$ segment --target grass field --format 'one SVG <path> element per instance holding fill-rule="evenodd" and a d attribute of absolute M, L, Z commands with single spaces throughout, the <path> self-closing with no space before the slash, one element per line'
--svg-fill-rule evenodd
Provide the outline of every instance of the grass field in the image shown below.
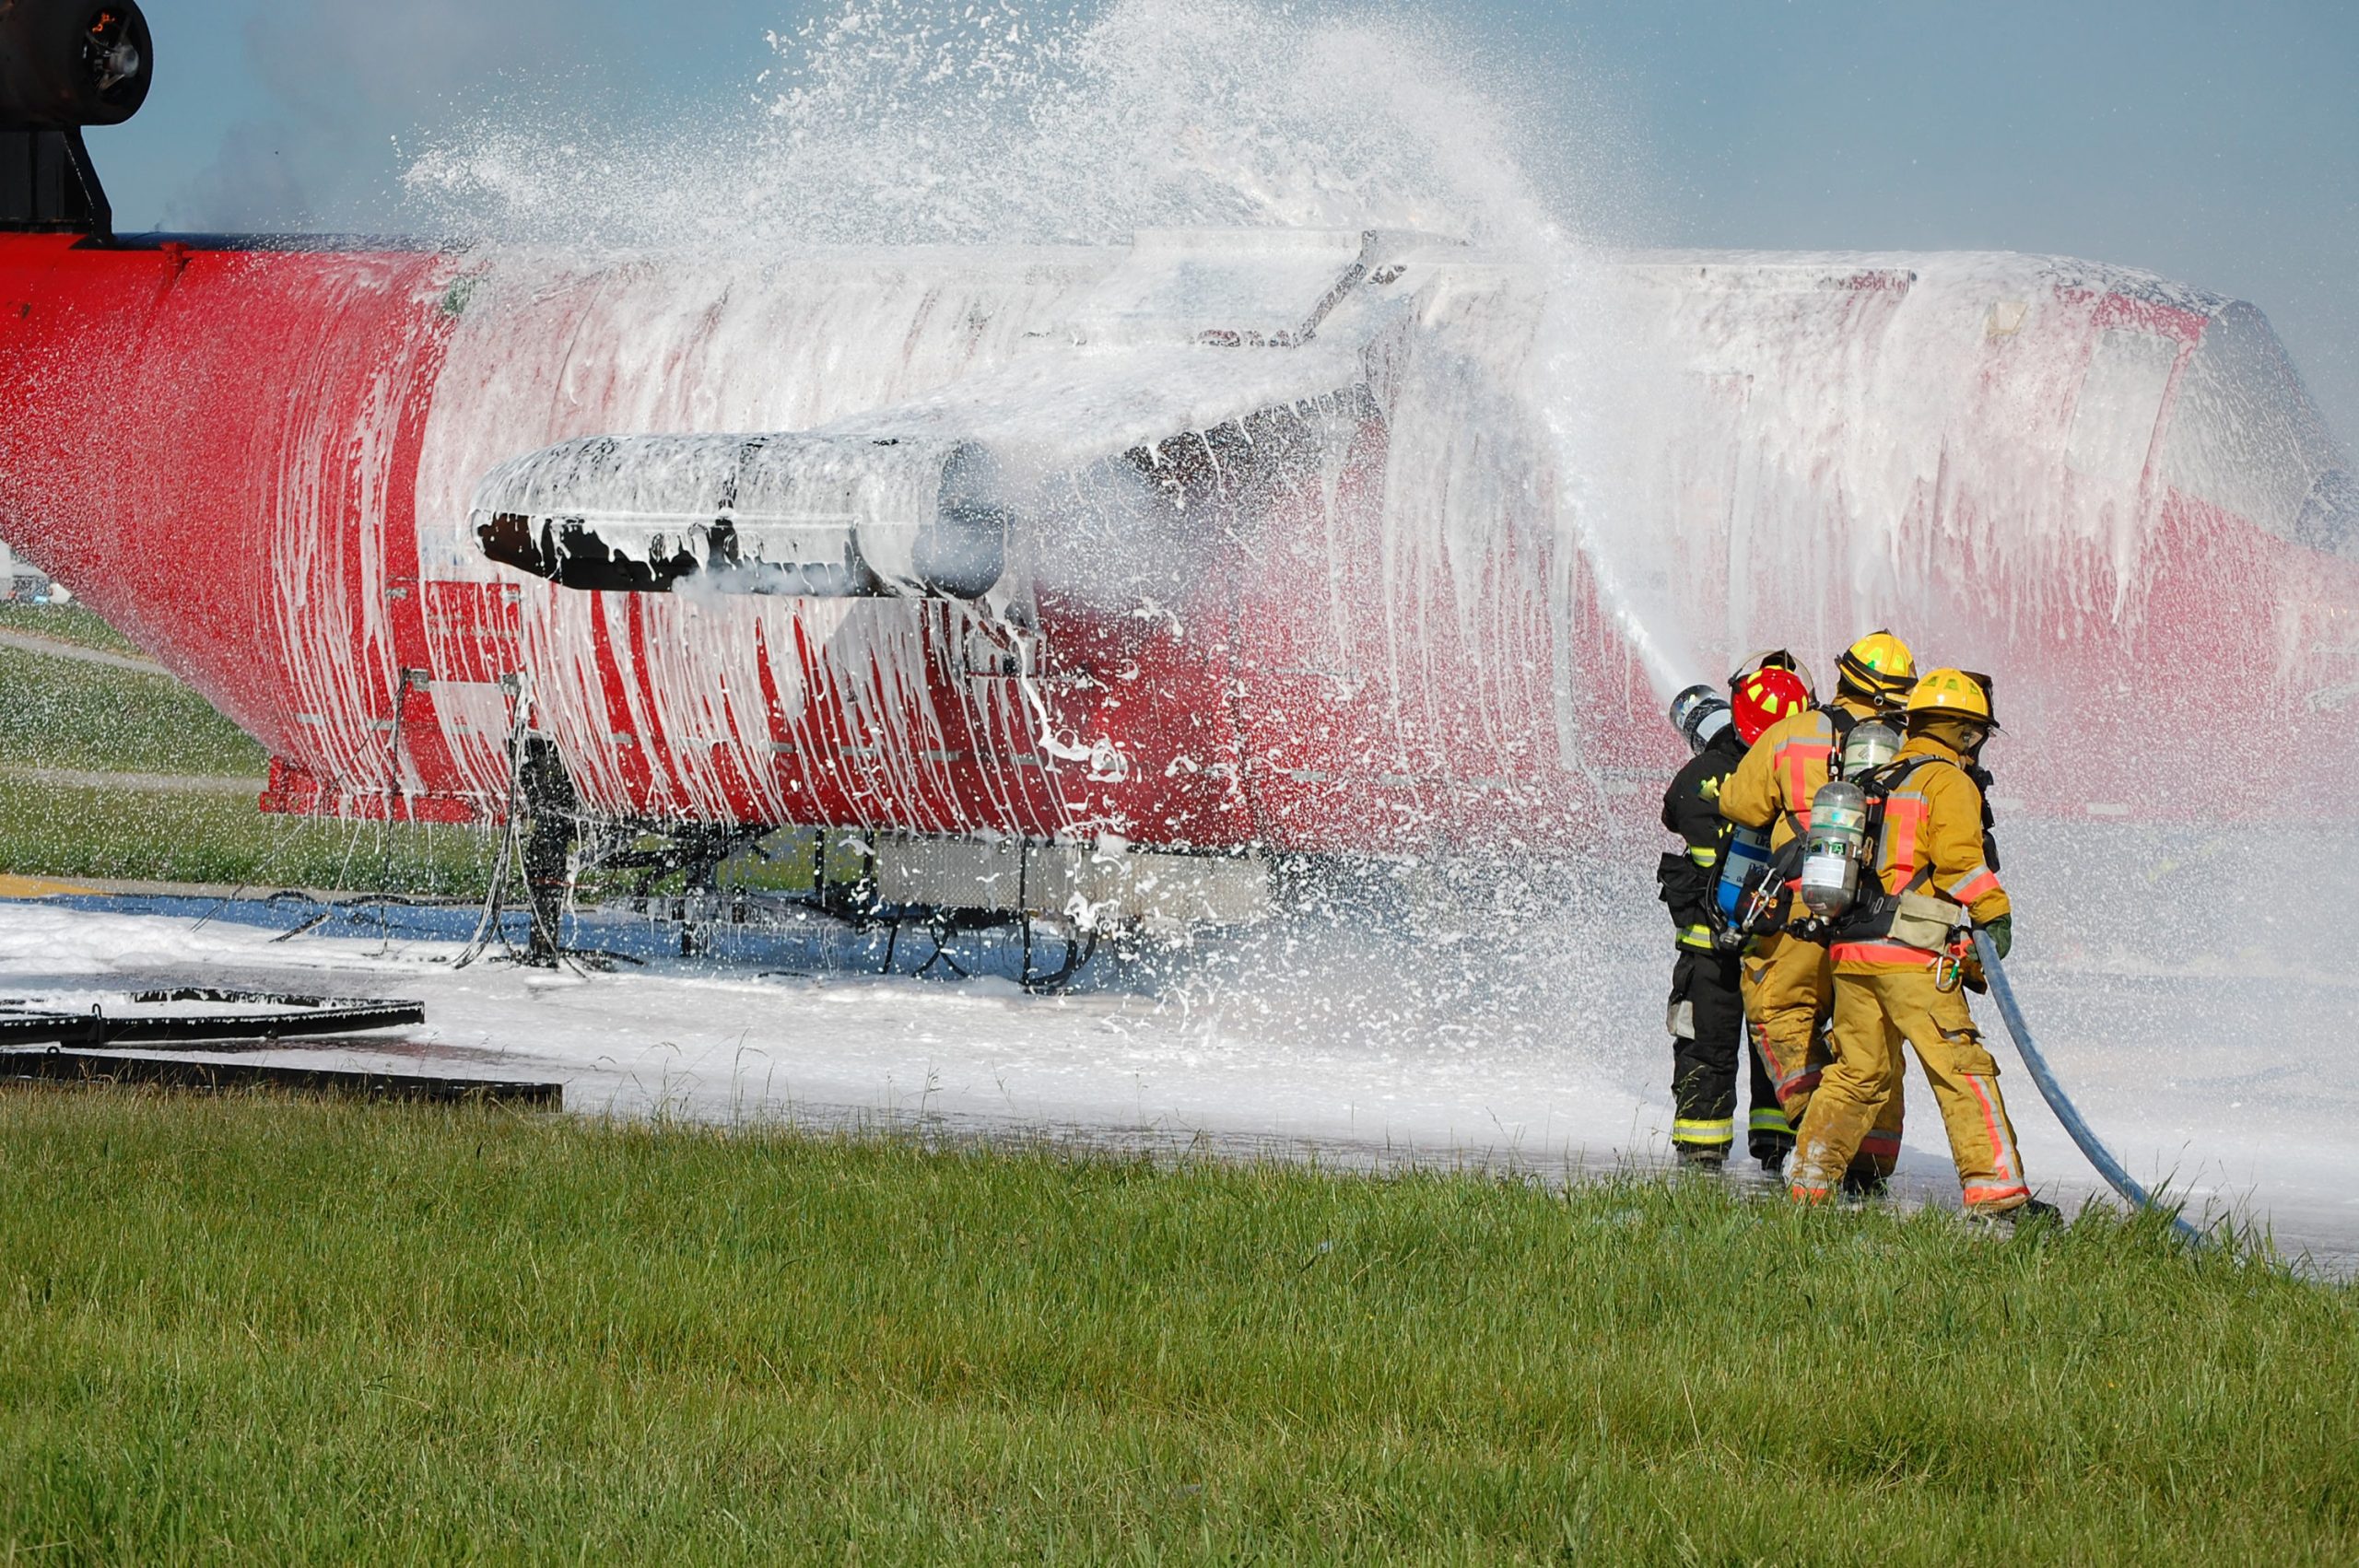
<path fill-rule="evenodd" d="M 268 766 L 265 751 L 192 690 L 170 678 L 0 647 L 0 872 L 31 875 L 344 888 L 440 895 L 480 895 L 495 848 L 485 836 L 463 828 L 365 824 L 262 814 L 254 800 Z M 86 609 L 0 602 L 0 628 L 107 650 L 128 651 L 129 645 Z M 195 791 L 146 787 L 135 777 L 117 784 L 40 777 L 43 771 L 92 775 L 159 775 L 252 781 L 253 790 Z"/>
<path fill-rule="evenodd" d="M 469 828 L 357 823 L 261 814 L 252 796 L 61 785 L 0 776 L 0 871 L 60 878 L 111 878 L 251 885 L 264 890 L 302 887 L 473 897 L 480 895 L 497 848 L 495 841 Z"/>
<path fill-rule="evenodd" d="M 18 632 L 117 653 L 139 654 L 135 645 L 88 608 L 76 604 L 51 605 L 18 600 L 0 600 L 0 630 Z"/>
<path fill-rule="evenodd" d="M 2095 1219 L 2038 1235 L 1985 1236 L 1941 1214 L 1804 1213 L 1741 1199 L 1718 1183 L 1604 1182 L 1564 1195 L 1478 1177 L 1361 1179 L 1283 1169 L 1143 1164 L 455 1112 L 22 1091 L 0 1094 L 0 1562 L 526 1559 L 753 1562 L 2346 1562 L 2359 1557 L 2359 1316 L 2352 1293 Z"/>
<path fill-rule="evenodd" d="M 255 804 L 269 763 L 265 751 L 191 689 L 167 677 L 0 647 L 0 872 L 58 878 L 96 878 L 380 891 L 409 895 L 480 897 L 491 871 L 497 846 L 487 834 L 468 828 L 264 815 Z M 0 628 L 111 651 L 131 651 L 129 644 L 85 608 L 0 602 Z M 728 870 L 727 881 L 774 892 L 809 887 L 806 848 L 769 864 L 744 856 Z M 199 791 L 157 788 L 139 775 L 252 781 L 252 790 Z"/>
<path fill-rule="evenodd" d="M 267 772 L 267 755 L 192 689 L 165 677 L 0 647 L 0 766 L 134 772 L 261 779 Z"/>

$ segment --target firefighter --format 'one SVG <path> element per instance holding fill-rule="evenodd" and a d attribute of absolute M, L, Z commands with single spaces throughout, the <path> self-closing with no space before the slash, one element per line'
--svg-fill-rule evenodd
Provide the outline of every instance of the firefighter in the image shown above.
<path fill-rule="evenodd" d="M 1790 1188 L 1798 1201 L 1823 1201 L 1845 1172 L 1877 1111 L 1901 1082 L 1903 1039 L 1913 1046 L 1941 1108 L 1968 1212 L 2013 1221 L 2057 1211 L 2031 1197 L 1997 1081 L 1997 1065 L 1982 1045 L 1958 982 L 1973 975 L 1962 943 L 1968 924 L 1985 930 L 2002 959 L 2011 945 L 2013 911 L 1986 850 L 1983 795 L 1968 772 L 1996 725 L 1985 678 L 1941 668 L 1916 684 L 1907 700 L 1907 743 L 1867 783 L 1872 822 L 1858 897 L 1836 923 L 1831 947 L 1834 993 L 1833 1057 L 1803 1117 Z"/>
<path fill-rule="evenodd" d="M 1732 683 L 1731 702 L 1722 711 L 1696 710 L 1679 727 L 1697 743 L 1696 753 L 1674 778 L 1662 799 L 1661 822 L 1684 840 L 1684 849 L 1664 854 L 1659 868 L 1659 886 L 1675 929 L 1676 957 L 1668 1010 L 1672 1044 L 1673 1148 L 1683 1164 L 1717 1168 L 1724 1164 L 1733 1143 L 1737 1068 L 1740 1056 L 1751 1061 L 1747 1150 L 1772 1176 L 1781 1171 L 1793 1142 L 1792 1128 L 1778 1101 L 1776 1088 L 1756 1056 L 1745 1049 L 1737 955 L 1720 941 L 1724 927 L 1714 895 L 1731 825 L 1719 808 L 1722 783 L 1754 741 L 1779 717 L 1808 708 L 1810 693 L 1790 668 L 1759 667 Z M 1708 697 L 1711 688 L 1698 686 L 1682 696 Z"/>
<path fill-rule="evenodd" d="M 1915 682 L 1913 656 L 1906 642 L 1881 629 L 1858 639 L 1838 659 L 1836 700 L 1779 720 L 1755 743 L 1721 790 L 1720 810 L 1732 824 L 1769 833 L 1773 856 L 1807 827 L 1811 799 L 1829 777 L 1831 760 L 1857 722 L 1899 712 Z M 1825 946 L 1784 932 L 1793 910 L 1790 890 L 1772 909 L 1765 934 L 1753 937 L 1741 961 L 1741 989 L 1752 1043 L 1775 1084 L 1781 1106 L 1791 1123 L 1799 1128 L 1829 1056 L 1824 1038 L 1833 1003 L 1830 963 Z M 1896 1080 L 1890 1099 L 1859 1145 L 1860 1165 L 1846 1176 L 1853 1188 L 1877 1188 L 1897 1164 L 1905 1100 Z"/>
<path fill-rule="evenodd" d="M 522 860 L 532 915 L 527 951 L 521 962 L 536 967 L 557 967 L 561 954 L 560 925 L 564 905 L 571 890 L 570 856 L 579 834 L 580 803 L 555 743 L 540 733 L 525 733 L 516 762 L 519 791 L 531 825 L 523 847 Z"/>

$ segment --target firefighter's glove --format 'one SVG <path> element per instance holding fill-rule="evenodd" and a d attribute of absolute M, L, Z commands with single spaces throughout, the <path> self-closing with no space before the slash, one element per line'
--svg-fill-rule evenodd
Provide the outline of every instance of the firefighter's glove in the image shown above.
<path fill-rule="evenodd" d="M 2002 961 L 2008 956 L 2012 947 L 2012 913 L 1999 915 L 1986 923 L 1981 929 L 1986 932 L 1998 957 Z"/>

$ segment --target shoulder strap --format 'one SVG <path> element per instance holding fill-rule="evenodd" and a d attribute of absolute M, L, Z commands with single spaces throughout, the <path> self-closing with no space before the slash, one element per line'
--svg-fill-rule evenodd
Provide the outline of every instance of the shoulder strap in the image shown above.
<path fill-rule="evenodd" d="M 1858 723 L 1857 717 L 1837 704 L 1820 704 L 1817 710 L 1827 718 L 1831 732 L 1831 746 L 1827 763 L 1828 778 L 1833 779 L 1845 778 L 1844 756 L 1849 735 Z"/>
<path fill-rule="evenodd" d="M 1978 761 L 1967 764 L 1965 770 L 1980 793 L 1984 862 L 1994 873 L 2002 870 L 1995 835 L 1995 812 L 1990 797 L 1995 782 L 1991 773 Z"/>
<path fill-rule="evenodd" d="M 1874 858 L 1881 860 L 1885 824 L 1884 805 L 1890 795 L 1904 789 L 1929 766 L 1959 766 L 1943 757 L 1918 756 L 1895 760 L 1871 771 L 1863 781 L 1871 793 L 1871 825 L 1869 837 Z M 1931 860 L 1919 865 L 1901 893 L 1914 893 L 1931 881 Z"/>
<path fill-rule="evenodd" d="M 1880 803 L 1882 798 L 1905 786 L 1925 764 L 1939 762 L 1938 758 L 1913 757 L 1889 761 L 1877 767 L 1867 770 L 1854 782 L 1870 795 L 1872 803 Z"/>

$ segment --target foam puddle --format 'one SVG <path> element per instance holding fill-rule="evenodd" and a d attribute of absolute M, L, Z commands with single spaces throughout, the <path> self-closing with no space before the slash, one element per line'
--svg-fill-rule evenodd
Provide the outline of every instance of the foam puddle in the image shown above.
<path fill-rule="evenodd" d="M 666 957 L 670 929 L 611 918 L 576 929 L 575 939 L 639 954 L 646 965 L 596 976 L 450 965 L 469 925 L 467 912 L 389 910 L 390 930 L 272 942 L 299 915 L 258 905 L 198 922 L 212 904 L 146 900 L 0 904 L 0 970 L 14 994 L 64 1002 L 136 981 L 423 999 L 429 1023 L 390 1047 L 356 1041 L 267 1059 L 563 1080 L 574 1111 L 907 1129 L 1109 1147 L 1309 1157 L 1354 1168 L 1476 1166 L 1560 1176 L 1659 1163 L 1669 1132 L 1658 914 L 1634 879 L 1578 904 L 1523 910 L 1507 936 L 1472 934 L 1465 899 L 1428 887 L 1346 919 L 1338 904 L 1231 941 L 1093 972 L 1095 989 L 1055 999 L 1026 996 L 1002 975 L 967 981 L 875 975 L 883 941 L 826 923 L 701 961 Z M 2164 1180 L 2196 1211 L 2233 1211 L 2273 1225 L 2282 1246 L 2341 1269 L 2359 1250 L 2347 1131 L 2359 1097 L 2342 1059 L 2359 989 L 2340 965 L 2188 954 L 2201 973 L 2177 977 L 2133 950 L 2072 950 L 2045 959 L 2032 932 L 2016 979 L 2058 1071 L 2100 1133 L 2142 1179 Z M 2003 1044 L 1994 1041 L 2027 1166 L 2038 1189 L 2067 1203 L 2104 1194 Z M 1922 1078 L 1911 1071 L 1902 1199 L 1954 1207 L 1955 1184 Z"/>

